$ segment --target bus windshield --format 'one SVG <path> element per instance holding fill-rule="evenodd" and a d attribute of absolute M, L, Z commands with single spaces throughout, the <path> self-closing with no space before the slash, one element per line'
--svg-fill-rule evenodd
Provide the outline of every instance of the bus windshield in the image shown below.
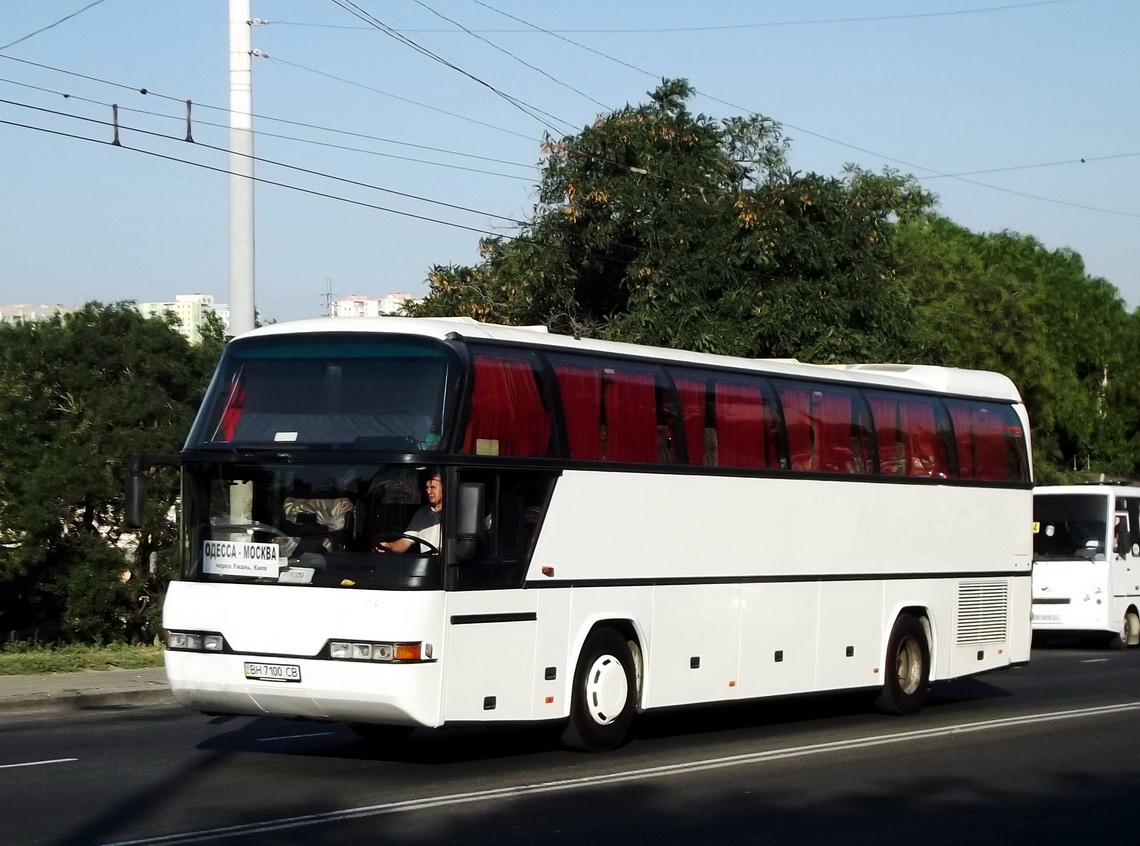
<path fill-rule="evenodd" d="M 1106 546 L 1108 497 L 1102 495 L 1059 494 L 1034 496 L 1034 521 L 1039 526 L 1034 538 L 1034 560 L 1090 559 L 1104 559 Z"/>
<path fill-rule="evenodd" d="M 336 333 L 318 337 L 274 336 L 240 339 L 228 345 L 186 446 L 190 449 L 224 447 L 271 447 L 414 451 L 438 447 L 451 355 L 440 343 L 422 338 L 364 336 L 359 333 Z"/>
<path fill-rule="evenodd" d="M 186 467 L 184 479 L 188 518 L 187 579 L 198 581 L 347 588 L 442 589 L 442 569 L 440 549 L 442 507 L 433 510 L 426 494 L 429 484 L 440 485 L 434 469 L 406 464 L 382 465 L 262 463 L 225 463 Z M 402 538 L 410 539 L 410 544 L 392 544 Z"/>

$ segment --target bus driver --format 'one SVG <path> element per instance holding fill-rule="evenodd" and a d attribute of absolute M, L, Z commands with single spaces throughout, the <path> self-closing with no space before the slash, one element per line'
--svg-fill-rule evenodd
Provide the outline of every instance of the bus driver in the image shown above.
<path fill-rule="evenodd" d="M 441 540 L 441 531 L 440 527 L 443 503 L 443 491 L 440 470 L 432 468 L 429 472 L 424 484 L 426 502 L 414 513 L 404 533 L 417 537 L 438 550 Z M 411 537 L 401 537 L 391 541 L 379 541 L 373 544 L 373 552 L 406 552 L 417 544 Z"/>

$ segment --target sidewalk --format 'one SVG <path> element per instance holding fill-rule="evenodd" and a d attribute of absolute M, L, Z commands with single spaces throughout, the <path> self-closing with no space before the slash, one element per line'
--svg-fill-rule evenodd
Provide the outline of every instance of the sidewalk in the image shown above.
<path fill-rule="evenodd" d="M 24 676 L 0 676 L 0 714 L 5 716 L 25 713 L 64 712 L 132 705 L 174 704 L 174 700 L 167 685 L 164 668 L 158 667 L 146 669 L 91 671 Z"/>

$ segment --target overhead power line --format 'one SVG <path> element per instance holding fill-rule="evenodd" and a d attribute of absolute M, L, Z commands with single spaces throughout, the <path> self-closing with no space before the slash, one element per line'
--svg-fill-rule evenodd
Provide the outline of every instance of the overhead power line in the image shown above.
<path fill-rule="evenodd" d="M 306 122 L 287 119 L 254 112 L 252 118 L 336 134 L 444 153 L 457 156 L 519 167 L 532 168 L 533 164 L 526 164 L 454 150 L 409 142 Z M 8 56 L 0 55 L 1 58 L 143 95 L 166 100 L 183 106 L 188 100 L 143 87 L 133 86 L 114 81 L 79 73 L 71 70 Z M 434 107 L 366 86 L 282 59 L 274 58 L 274 62 L 292 66 L 345 83 L 354 85 L 419 106 L 430 109 Z M 538 144 L 539 140 L 530 136 L 457 114 L 436 109 L 444 114 L 501 131 Z M 7 80 L 13 84 L 65 97 L 105 105 L 109 104 L 76 95 L 19 82 Z M 231 108 L 204 103 L 194 103 L 199 108 L 230 114 Z M 133 110 L 142 113 L 149 113 L 144 110 Z"/>
<path fill-rule="evenodd" d="M 250 156 L 255 161 L 333 180 L 451 209 L 498 219 L 521 226 L 526 223 L 505 216 L 465 207 L 340 177 L 322 172 L 257 157 Z M 487 230 L 356 200 L 279 181 L 250 176 L 251 180 L 326 198 L 487 235 L 497 234 Z M 161 159 L 178 162 L 221 173 L 234 174 L 231 170 L 135 147 L 126 147 L 118 142 L 118 132 L 113 142 L 14 121 L 0 120 L 0 123 L 26 129 L 35 130 L 63 137 L 111 146 L 117 146 Z M 0 99 L 2 103 L 119 130 L 124 130 L 151 137 L 191 144 L 196 147 L 229 153 L 226 148 L 195 142 L 111 122 Z"/>
<path fill-rule="evenodd" d="M 5 50 L 53 28 L 71 19 L 93 7 L 98 5 L 105 0 L 94 0 L 92 2 L 74 12 L 63 17 L 48 25 L 34 31 L 22 37 L 1 46 L 0 50 Z"/>
<path fill-rule="evenodd" d="M 255 136 L 272 138 L 326 148 L 386 158 L 502 178 L 531 182 L 534 177 L 504 173 L 408 156 L 402 156 L 384 152 L 260 130 L 255 130 Z M 486 161 L 533 170 L 534 164 L 525 164 L 446 149 L 374 136 L 359 135 L 371 140 Z M 113 108 L 115 104 L 0 77 L 0 82 L 106 108 Z M 119 111 L 181 122 L 187 120 L 183 117 L 150 110 L 119 106 Z M 225 129 L 229 128 L 228 124 L 196 119 L 194 125 Z M 340 131 L 309 124 L 299 124 L 314 129 L 335 133 Z M 264 120 L 279 120 L 258 115 Z M 202 108 L 212 107 L 195 104 Z"/>
<path fill-rule="evenodd" d="M 410 218 L 495 237 L 503 237 L 498 233 L 436 218 L 395 209 L 302 187 L 260 177 L 236 173 L 255 182 L 272 185 L 303 193 Z M 141 148 L 123 147 L 123 149 L 160 159 L 185 164 L 223 174 L 235 175 L 235 172 L 223 167 L 213 166 L 191 160 L 163 154 Z M 61 137 L 108 146 L 112 146 L 112 142 L 22 123 L 0 119 L 0 124 L 41 132 Z"/>
<path fill-rule="evenodd" d="M 926 171 L 934 176 L 915 177 L 919 179 L 935 178 L 952 178 L 975 186 L 1049 203 L 1103 213 L 1132 217 L 1140 216 L 1132 212 L 1090 206 L 1009 189 L 978 181 L 912 162 L 842 141 L 779 119 L 780 124 L 801 133 L 859 152 L 911 168 Z M 660 75 L 652 73 L 629 63 L 498 9 L 481 0 L 471 0 L 478 5 L 577 47 L 622 65 L 648 77 L 660 79 Z M 757 111 L 697 90 L 699 95 L 740 112 L 757 113 Z M 1039 2 L 1001 8 L 1017 8 L 1023 6 L 1063 2 L 1069 0 L 1039 0 Z"/>
<path fill-rule="evenodd" d="M 444 15 L 420 0 L 412 0 L 418 5 L 440 18 L 454 24 L 465 32 L 521 64 L 537 72 L 557 84 L 579 95 L 609 112 L 610 107 L 575 87 L 555 77 L 546 71 L 524 60 L 510 51 L 483 37 L 473 30 Z"/>
<path fill-rule="evenodd" d="M 407 37 L 364 10 L 351 0 L 330 0 L 334 4 L 377 29 L 400 43 L 458 73 L 490 91 L 525 114 L 541 123 L 556 135 L 559 131 L 540 115 L 569 127 L 569 123 L 522 100 L 506 93 L 490 83 Z"/>
<path fill-rule="evenodd" d="M 276 56 L 271 58 L 273 62 L 295 67 L 305 71 L 382 95 L 471 123 L 502 132 L 530 141 L 538 143 L 537 139 L 530 135 L 512 130 L 473 118 L 468 117 L 417 101 L 380 89 L 280 58 Z"/>
<path fill-rule="evenodd" d="M 713 25 L 667 27 L 595 28 L 553 29 L 545 31 L 550 34 L 657 34 L 756 29 L 777 27 L 876 22 L 885 22 L 899 20 L 960 16 L 1018 10 L 1028 8 L 1074 2 L 1074 0 L 1035 0 L 1031 2 L 1008 4 L 980 8 L 870 16 L 853 16 Z M 367 28 L 307 22 L 282 20 L 269 22 L 279 25 L 362 30 Z M 524 33 L 529 30 L 511 29 L 480 28 L 468 30 L 465 26 L 463 30 L 472 33 L 503 34 Z M 418 28 L 399 30 L 405 33 L 443 33 L 460 31 L 449 29 L 429 29 Z"/>

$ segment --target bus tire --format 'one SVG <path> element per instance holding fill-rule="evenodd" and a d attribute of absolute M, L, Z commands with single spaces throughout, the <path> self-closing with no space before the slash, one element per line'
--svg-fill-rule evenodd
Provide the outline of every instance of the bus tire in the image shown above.
<path fill-rule="evenodd" d="M 920 620 L 912 614 L 904 613 L 899 616 L 895 623 L 890 636 L 884 666 L 884 683 L 874 705 L 880 712 L 895 715 L 912 715 L 918 712 L 925 701 L 929 688 L 930 664 L 930 651 L 925 629 Z"/>
<path fill-rule="evenodd" d="M 1127 646 L 1133 646 L 1140 645 L 1140 616 L 1134 608 L 1130 608 L 1126 615 L 1126 619 L 1128 635 Z"/>
<path fill-rule="evenodd" d="M 625 637 L 612 628 L 600 628 L 591 632 L 585 642 L 576 667 L 571 695 L 570 718 L 562 736 L 562 743 L 567 747 L 584 751 L 603 751 L 615 748 L 626 740 L 636 710 L 637 694 L 634 657 Z"/>
<path fill-rule="evenodd" d="M 411 726 L 397 725 L 385 725 L 353 722 L 348 725 L 354 733 L 369 745 L 382 746 L 399 744 L 408 738 L 415 728 Z"/>
<path fill-rule="evenodd" d="M 1127 612 L 1120 623 L 1117 631 L 1110 635 L 1107 639 L 1106 644 L 1109 649 L 1118 650 L 1123 650 L 1129 645 L 1131 632 L 1132 632 L 1130 616 Z"/>

